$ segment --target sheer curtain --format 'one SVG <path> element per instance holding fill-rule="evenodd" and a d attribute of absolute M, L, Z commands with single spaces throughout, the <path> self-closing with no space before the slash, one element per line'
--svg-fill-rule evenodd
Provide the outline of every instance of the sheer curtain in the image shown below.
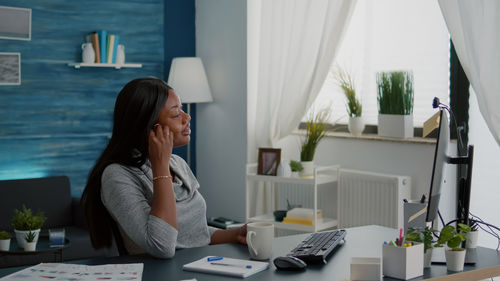
<path fill-rule="evenodd" d="M 500 144 L 500 57 L 500 1 L 494 0 L 479 0 L 475 1 L 463 0 L 439 0 L 439 3 L 460 61 L 467 76 L 476 94 L 479 108 L 482 115 L 488 127 L 498 144 Z"/>
<path fill-rule="evenodd" d="M 258 147 L 271 147 L 297 127 L 302 117 L 315 99 L 323 84 L 355 5 L 357 1 L 343 0 L 274 0 L 272 1 L 262 1 L 258 4 L 248 4 L 261 12 L 253 13 L 249 10 L 249 25 L 253 20 L 256 26 L 249 27 L 248 34 L 249 57 L 248 104 L 248 162 L 256 162 Z M 258 188 L 258 193 L 251 193 L 251 202 L 255 202 L 259 205 L 250 213 L 259 214 L 269 211 L 271 202 L 264 188 Z"/>

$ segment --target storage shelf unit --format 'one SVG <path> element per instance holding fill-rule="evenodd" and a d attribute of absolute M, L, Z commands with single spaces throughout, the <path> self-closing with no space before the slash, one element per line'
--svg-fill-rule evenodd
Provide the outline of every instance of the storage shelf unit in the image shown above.
<path fill-rule="evenodd" d="M 68 63 L 68 66 L 74 67 L 74 68 L 78 69 L 82 67 L 88 67 L 113 68 L 117 69 L 124 68 L 142 68 L 142 64 L 136 63 L 117 64 L 101 63 Z"/>
<path fill-rule="evenodd" d="M 319 221 L 314 220 L 313 225 L 307 225 L 279 222 L 275 221 L 274 216 L 272 212 L 265 215 L 250 217 L 250 194 L 255 187 L 254 183 L 259 182 L 270 183 L 273 190 L 271 193 L 274 198 L 270 199 L 273 204 L 273 210 L 276 210 L 278 198 L 277 189 L 277 184 L 291 184 L 299 186 L 301 188 L 310 189 L 310 192 L 313 192 L 313 213 L 317 213 L 318 207 L 318 185 L 327 184 L 333 184 L 338 181 L 340 168 L 339 165 L 319 167 L 315 167 L 313 176 L 295 178 L 295 177 L 270 176 L 266 175 L 257 175 L 257 164 L 248 164 L 246 176 L 246 218 L 247 222 L 272 222 L 276 228 L 281 229 L 309 232 L 315 232 L 338 226 L 338 219 L 330 217 L 328 213 L 323 213 L 323 219 Z"/>

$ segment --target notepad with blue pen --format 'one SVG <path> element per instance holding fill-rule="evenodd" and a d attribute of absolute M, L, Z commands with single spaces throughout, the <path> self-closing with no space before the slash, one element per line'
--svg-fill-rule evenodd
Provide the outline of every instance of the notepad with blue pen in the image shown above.
<path fill-rule="evenodd" d="M 216 274 L 240 277 L 245 278 L 264 270 L 269 269 L 269 263 L 267 262 L 252 261 L 248 260 L 230 258 L 215 256 L 208 256 L 190 263 L 184 265 L 183 270 Z"/>

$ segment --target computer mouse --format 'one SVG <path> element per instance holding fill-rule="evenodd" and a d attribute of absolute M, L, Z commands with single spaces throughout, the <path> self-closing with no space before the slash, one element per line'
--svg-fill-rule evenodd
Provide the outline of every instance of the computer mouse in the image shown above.
<path fill-rule="evenodd" d="M 282 270 L 298 271 L 302 271 L 306 269 L 307 264 L 305 262 L 298 258 L 290 256 L 282 256 L 275 258 L 273 262 L 277 269 Z"/>

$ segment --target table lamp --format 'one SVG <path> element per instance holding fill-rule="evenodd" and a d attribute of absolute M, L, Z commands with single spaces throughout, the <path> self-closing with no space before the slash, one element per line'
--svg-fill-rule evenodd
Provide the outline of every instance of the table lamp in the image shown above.
<path fill-rule="evenodd" d="M 187 104 L 187 113 L 191 116 L 190 107 L 191 103 L 195 103 L 212 102 L 213 100 L 203 64 L 199 57 L 179 57 L 173 59 L 169 74 L 168 83 L 181 98 L 182 103 Z M 191 161 L 190 148 L 190 143 L 187 144 L 187 162 L 189 166 Z"/>

